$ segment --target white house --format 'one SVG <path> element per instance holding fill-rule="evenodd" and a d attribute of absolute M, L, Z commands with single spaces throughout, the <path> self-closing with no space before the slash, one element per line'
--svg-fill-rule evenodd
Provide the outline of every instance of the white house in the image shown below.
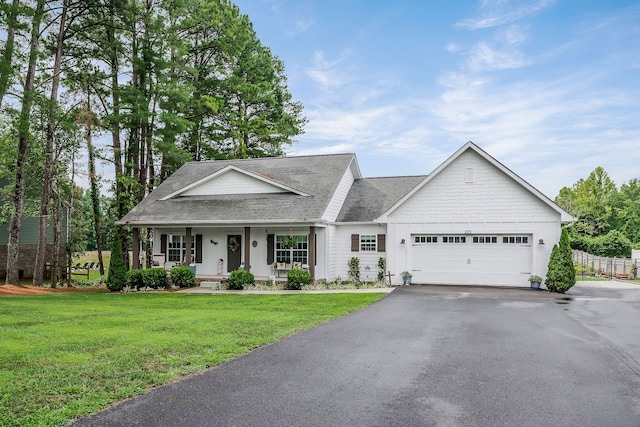
<path fill-rule="evenodd" d="M 413 274 L 413 284 L 459 284 L 527 286 L 530 274 L 545 275 L 552 246 L 559 241 L 561 224 L 574 220 L 570 215 L 533 187 L 473 143 L 469 141 L 429 175 L 379 178 L 362 178 L 355 154 L 268 158 L 187 163 L 125 216 L 120 223 L 153 229 L 153 257 L 162 264 L 195 262 L 197 277 L 222 277 L 241 267 L 258 277 L 283 276 L 295 265 L 308 268 L 314 278 L 331 280 L 347 277 L 349 259 L 359 257 L 361 280 L 376 280 L 379 258 L 385 258 L 394 284 L 402 283 L 400 273 L 407 270 Z M 136 243 L 134 253 L 140 253 Z"/>

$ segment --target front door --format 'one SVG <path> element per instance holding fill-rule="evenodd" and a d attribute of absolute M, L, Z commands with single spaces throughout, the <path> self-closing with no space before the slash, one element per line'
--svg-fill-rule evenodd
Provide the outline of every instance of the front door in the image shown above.
<path fill-rule="evenodd" d="M 227 260 L 228 272 L 238 270 L 241 264 L 241 247 L 242 235 L 227 235 Z"/>

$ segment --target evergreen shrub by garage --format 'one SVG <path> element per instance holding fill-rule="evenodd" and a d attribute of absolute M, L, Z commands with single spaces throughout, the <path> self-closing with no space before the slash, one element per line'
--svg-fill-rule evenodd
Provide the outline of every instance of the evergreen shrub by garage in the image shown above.
<path fill-rule="evenodd" d="M 194 287 L 196 284 L 195 275 L 191 268 L 187 266 L 181 266 L 175 267 L 170 271 L 170 278 L 173 285 L 181 288 L 188 287 Z"/>
<path fill-rule="evenodd" d="M 287 275 L 287 289 L 292 290 L 300 290 L 303 285 L 309 285 L 311 282 L 311 274 L 306 270 L 298 268 L 294 268 L 289 271 Z"/>
<path fill-rule="evenodd" d="M 167 287 L 167 281 L 166 272 L 164 268 L 150 268 L 152 269 L 140 270 L 143 271 L 143 283 L 145 287 L 156 289 L 163 289 Z"/>
<path fill-rule="evenodd" d="M 228 286 L 227 286 L 229 290 L 242 290 L 245 284 L 251 285 L 255 283 L 254 275 L 246 270 L 234 270 L 230 275 L 228 281 Z"/>
<path fill-rule="evenodd" d="M 143 278 L 143 270 L 131 270 L 126 272 L 126 285 L 131 288 L 137 289 L 141 289 L 144 285 Z"/>
<path fill-rule="evenodd" d="M 560 240 L 559 245 L 554 245 L 549 262 L 547 276 L 545 280 L 545 284 L 548 290 L 553 292 L 564 293 L 572 287 L 576 281 L 576 271 L 573 262 L 571 249 L 567 230 L 563 228 Z"/>

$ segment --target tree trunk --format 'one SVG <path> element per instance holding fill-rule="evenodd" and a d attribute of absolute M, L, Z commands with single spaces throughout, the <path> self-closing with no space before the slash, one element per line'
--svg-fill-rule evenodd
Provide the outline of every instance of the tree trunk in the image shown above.
<path fill-rule="evenodd" d="M 62 217 L 61 198 L 59 193 L 53 192 L 52 197 L 54 207 L 53 212 L 54 221 L 53 238 L 53 246 L 51 266 L 51 287 L 55 288 L 59 280 L 59 275 L 60 267 L 59 263 L 60 249 L 60 239 L 62 232 Z"/>
<path fill-rule="evenodd" d="M 88 152 L 88 161 L 91 198 L 92 202 L 94 234 L 96 237 L 96 247 L 98 254 L 98 261 L 100 266 L 103 266 L 103 261 L 101 239 L 102 232 L 101 227 L 100 197 L 95 168 L 95 150 L 92 143 L 92 124 L 88 121 L 86 132 L 86 141 Z M 104 276 L 104 271 L 101 267 L 101 276 Z M 87 108 L 90 109 L 90 103 L 87 101 Z"/>
<path fill-rule="evenodd" d="M 9 85 L 10 77 L 13 72 L 13 68 L 12 64 L 15 41 L 15 35 L 17 24 L 17 19 L 19 3 L 19 0 L 13 0 L 7 20 L 7 38 L 5 42 L 4 54 L 0 66 L 0 106 L 2 106 L 3 99 Z"/>
<path fill-rule="evenodd" d="M 40 24 L 43 16 L 44 6 L 44 0 L 38 0 L 34 14 L 32 24 L 28 70 L 25 80 L 24 92 L 21 111 L 18 124 L 18 155 L 16 165 L 16 175 L 13 196 L 13 211 L 9 229 L 9 237 L 7 247 L 7 265 L 6 284 L 19 284 L 19 272 L 18 265 L 21 224 L 24 206 L 25 186 L 25 167 L 29 142 L 29 126 L 31 110 L 34 96 L 34 84 L 38 51 L 38 43 L 40 35 Z"/>
<path fill-rule="evenodd" d="M 47 226 L 49 222 L 49 205 L 51 194 L 54 164 L 54 135 L 56 123 L 55 114 L 58 101 L 58 93 L 60 78 L 62 56 L 68 0 L 64 0 L 61 11 L 56 53 L 54 63 L 47 130 L 46 132 L 45 165 L 44 178 L 40 210 L 39 227 L 39 236 L 36 254 L 33 281 L 33 286 L 42 286 L 46 259 L 46 250 Z"/>
<path fill-rule="evenodd" d="M 122 152 L 120 133 L 120 100 L 118 76 L 119 74 L 119 58 L 116 43 L 115 24 L 114 19 L 116 11 L 113 1 L 109 1 L 110 21 L 107 28 L 107 36 L 111 45 L 110 55 L 111 79 L 111 88 L 112 104 L 113 108 L 111 122 L 111 129 L 115 175 L 115 181 L 117 216 L 121 219 L 125 214 L 124 190 L 122 182 L 123 175 Z M 100 275 L 104 277 L 104 266 L 102 260 L 99 260 L 100 270 Z"/>

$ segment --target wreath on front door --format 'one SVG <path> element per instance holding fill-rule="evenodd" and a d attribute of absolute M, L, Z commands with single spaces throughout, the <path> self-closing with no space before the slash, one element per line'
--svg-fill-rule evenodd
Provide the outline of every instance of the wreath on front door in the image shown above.
<path fill-rule="evenodd" d="M 229 238 L 228 249 L 234 252 L 238 251 L 240 247 L 238 240 L 234 237 Z"/>

